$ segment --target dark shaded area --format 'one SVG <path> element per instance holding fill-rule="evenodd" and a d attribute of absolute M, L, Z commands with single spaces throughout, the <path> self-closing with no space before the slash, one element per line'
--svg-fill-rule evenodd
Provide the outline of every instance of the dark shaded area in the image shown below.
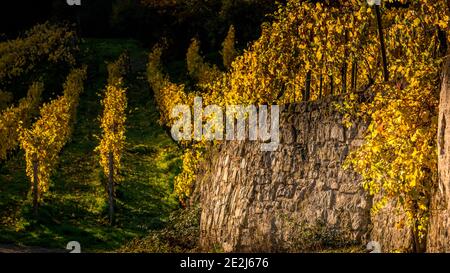
<path fill-rule="evenodd" d="M 91 38 L 131 38 L 139 40 L 148 46 L 160 41 L 162 37 L 167 38 L 170 56 L 177 57 L 184 55 L 192 37 L 198 37 L 202 42 L 203 52 L 218 51 L 230 25 L 234 23 L 237 33 L 238 47 L 244 48 L 248 42 L 259 37 L 261 23 L 271 19 L 265 15 L 271 13 L 278 7 L 274 0 L 181 0 L 171 1 L 137 0 L 81 0 L 81 6 L 69 6 L 65 0 L 43 0 L 39 1 L 23 0 L 3 2 L 0 11 L 0 41 L 16 37 L 34 25 L 48 20 L 53 22 L 75 24 L 80 37 Z M 280 4 L 286 1 L 281 0 Z"/>
<path fill-rule="evenodd" d="M 25 30 L 30 28 L 37 23 L 42 23 L 50 18 L 52 8 L 51 7 L 52 1 L 42 1 L 20 0 L 18 1 L 3 1 L 0 10 L 0 29 L 1 41 L 6 40 L 6 38 L 12 38 Z"/>

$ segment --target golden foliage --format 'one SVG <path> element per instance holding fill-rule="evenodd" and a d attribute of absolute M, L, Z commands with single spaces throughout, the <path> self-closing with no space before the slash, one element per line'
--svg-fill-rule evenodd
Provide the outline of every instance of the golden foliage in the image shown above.
<path fill-rule="evenodd" d="M 43 201 L 41 193 L 47 192 L 49 187 L 50 176 L 58 159 L 59 153 L 65 144 L 70 135 L 70 105 L 68 99 L 63 96 L 48 103 L 43 105 L 40 112 L 40 117 L 30 129 L 26 129 L 20 126 L 20 140 L 21 146 L 25 153 L 27 175 L 32 183 L 34 178 L 34 164 L 37 164 L 38 168 L 37 174 L 38 182 L 39 201 Z M 33 189 L 33 183 L 31 184 Z"/>
<path fill-rule="evenodd" d="M 70 109 L 72 110 L 70 114 L 71 118 L 71 123 L 72 128 L 76 120 L 76 114 L 79 102 L 80 95 L 84 90 L 84 82 L 87 76 L 87 66 L 83 66 L 82 68 L 72 70 L 68 76 L 63 86 L 64 90 L 64 95 L 69 101 L 71 105 Z"/>
<path fill-rule="evenodd" d="M 385 82 L 382 76 L 380 43 L 374 10 L 364 0 L 350 0 L 334 5 L 318 2 L 291 0 L 274 14 L 274 23 L 263 25 L 261 37 L 232 62 L 230 70 L 209 81 L 200 81 L 199 85 L 204 104 L 217 104 L 223 106 L 231 104 L 279 104 L 300 102 L 306 98 L 313 100 L 328 95 L 345 94 L 346 101 L 339 107 L 345 111 L 345 125 L 351 126 L 351 116 L 367 117 L 371 120 L 365 144 L 350 156 L 348 163 L 364 177 L 364 187 L 372 194 L 380 194 L 382 201 L 374 205 L 374 212 L 389 200 L 395 200 L 405 211 L 417 237 L 424 238 L 428 224 L 430 192 L 435 183 L 437 175 L 436 133 L 440 59 L 438 53 L 442 48 L 437 31 L 448 29 L 449 13 L 445 1 L 408 1 L 408 5 L 398 8 L 386 8 L 382 5 L 383 23 L 391 82 Z M 171 123 L 166 117 L 170 116 L 171 107 L 180 101 L 191 105 L 182 85 L 175 85 L 171 92 L 155 92 L 163 120 L 169 127 Z M 177 193 L 183 198 L 188 197 L 198 161 L 197 153 L 190 149 L 186 153 L 186 163 L 177 181 Z M 189 73 L 197 79 L 203 59 L 199 55 L 199 43 L 194 40 L 187 53 Z M 168 78 L 160 72 L 159 61 L 161 54 L 159 51 L 158 63 L 148 75 L 150 83 L 159 77 L 162 86 L 171 86 Z M 355 92 L 368 89 L 375 94 L 372 102 L 360 103 Z"/>
<path fill-rule="evenodd" d="M 191 148 L 186 148 L 183 155 L 183 161 L 182 168 L 180 174 L 175 177 L 174 182 L 174 191 L 178 195 L 180 202 L 184 203 L 187 198 L 191 195 L 193 182 L 195 181 L 197 172 L 198 165 L 202 157 L 202 151 L 195 146 Z"/>
<path fill-rule="evenodd" d="M 418 1 L 410 4 L 407 9 L 386 10 L 385 20 L 389 27 L 387 31 L 387 46 L 390 65 L 389 69 L 393 80 L 386 83 L 376 83 L 372 90 L 375 95 L 373 102 L 360 104 L 356 110 L 369 117 L 371 121 L 364 144 L 350 156 L 348 164 L 363 175 L 365 188 L 372 194 L 378 194 L 383 197 L 378 204 L 374 204 L 373 212 L 380 209 L 389 200 L 395 200 L 404 210 L 416 236 L 420 239 L 424 239 L 427 231 L 431 190 L 435 186 L 437 177 L 437 146 L 436 141 L 440 72 L 442 60 L 438 55 L 441 45 L 438 38 L 438 28 L 447 28 L 449 19 L 447 7 L 445 1 Z"/>
<path fill-rule="evenodd" d="M 238 53 L 235 47 L 235 42 L 236 44 L 235 37 L 235 29 L 233 25 L 232 24 L 229 28 L 227 35 L 222 45 L 222 52 L 221 52 L 223 60 L 223 65 L 224 63 L 225 68 L 229 69 L 230 68 L 232 63 L 238 55 Z"/>
<path fill-rule="evenodd" d="M 77 38 L 75 32 L 71 31 L 64 27 L 61 27 L 47 23 L 37 25 L 25 33 L 24 37 L 11 40 L 0 43 L 0 84 L 29 71 L 33 70 L 40 62 L 48 62 L 54 65 L 62 62 L 75 65 L 75 53 L 78 49 L 77 44 Z"/>
<path fill-rule="evenodd" d="M 186 55 L 188 73 L 193 79 L 197 80 L 200 84 L 210 82 L 217 78 L 221 73 L 219 69 L 215 65 L 211 65 L 205 62 L 203 58 L 200 54 L 200 43 L 196 38 L 192 39 Z"/>
<path fill-rule="evenodd" d="M 149 54 L 147 69 L 147 75 L 148 81 L 154 93 L 156 101 L 160 114 L 160 123 L 168 126 L 172 125 L 174 120 L 171 117 L 171 113 L 174 106 L 178 104 L 182 104 L 187 102 L 187 96 L 184 91 L 184 85 L 180 85 L 170 82 L 168 77 L 162 72 L 161 63 L 162 47 L 157 44 Z"/>
<path fill-rule="evenodd" d="M 0 160 L 5 160 L 9 152 L 15 149 L 19 144 L 19 135 L 18 130 L 19 124 L 23 127 L 27 127 L 30 125 L 31 119 L 36 113 L 37 109 L 38 109 L 44 87 L 43 83 L 39 82 L 34 82 L 29 88 L 27 97 L 20 100 L 17 106 L 11 106 L 3 111 L 0 117 Z"/>
<path fill-rule="evenodd" d="M 33 187 L 34 177 L 37 176 L 38 180 L 38 202 L 42 201 L 42 193 L 48 192 L 50 181 L 50 177 L 58 161 L 59 154 L 62 149 L 70 138 L 79 95 L 83 89 L 83 81 L 86 77 L 86 67 L 79 69 L 75 69 L 69 74 L 64 85 L 64 95 L 45 104 L 41 107 L 39 119 L 29 128 L 22 123 L 19 123 L 19 138 L 20 144 L 25 153 L 27 175 L 31 182 L 31 189 L 33 192 Z M 37 173 L 34 172 L 34 166 L 37 166 Z M 44 89 L 41 86 L 40 90 Z"/>
<path fill-rule="evenodd" d="M 123 79 L 127 74 L 129 70 L 129 58 L 127 53 L 123 53 L 117 61 L 108 65 L 108 83 L 105 91 L 105 95 L 101 103 L 103 107 L 103 112 L 100 119 L 101 123 L 102 135 L 99 146 L 95 149 L 100 152 L 100 164 L 102 167 L 105 174 L 109 174 L 110 170 L 109 169 L 109 155 L 112 154 L 113 163 L 113 171 L 112 175 L 116 176 L 120 167 L 120 162 L 125 141 L 125 128 L 127 101 L 126 93 L 127 89 L 124 86 Z"/>
<path fill-rule="evenodd" d="M 130 57 L 128 52 L 123 52 L 115 62 L 110 63 L 107 65 L 108 75 L 108 84 L 112 84 L 113 85 L 117 84 L 118 79 L 119 80 L 123 80 L 130 71 L 131 70 Z"/>

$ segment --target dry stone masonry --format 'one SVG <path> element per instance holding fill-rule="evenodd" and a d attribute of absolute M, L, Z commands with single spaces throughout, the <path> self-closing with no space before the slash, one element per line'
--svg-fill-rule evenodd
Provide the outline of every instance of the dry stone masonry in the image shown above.
<path fill-rule="evenodd" d="M 398 230 L 395 226 L 399 219 L 392 205 L 378 215 L 371 217 L 370 210 L 373 201 L 362 188 L 361 177 L 351 170 L 344 170 L 343 164 L 348 153 L 361 145 L 367 124 L 363 122 L 357 122 L 350 128 L 345 128 L 342 124 L 342 116 L 333 105 L 341 100 L 337 96 L 316 101 L 286 106 L 281 110 L 280 119 L 281 143 L 276 152 L 261 152 L 259 142 L 244 141 L 240 142 L 234 141 L 223 143 L 211 151 L 202 166 L 196 182 L 192 201 L 200 203 L 202 209 L 200 246 L 205 250 L 219 249 L 227 252 L 234 251 L 246 252 L 261 251 L 294 251 L 298 249 L 298 243 L 304 234 L 304 227 L 319 227 L 323 232 L 333 234 L 333 238 L 366 245 L 370 240 L 376 239 L 381 245 L 383 251 L 408 250 L 411 246 L 411 237 L 407 229 Z"/>

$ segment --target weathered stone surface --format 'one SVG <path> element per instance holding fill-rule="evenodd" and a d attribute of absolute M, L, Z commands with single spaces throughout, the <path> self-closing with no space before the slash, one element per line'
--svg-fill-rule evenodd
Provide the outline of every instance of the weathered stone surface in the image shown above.
<path fill-rule="evenodd" d="M 438 138 L 438 167 L 439 177 L 438 184 L 435 189 L 432 197 L 431 208 L 430 224 L 427 243 L 427 251 L 432 252 L 450 252 L 450 178 L 450 61 L 448 58 L 444 66 L 440 97 L 439 112 L 439 123 L 437 136 Z"/>
<path fill-rule="evenodd" d="M 363 134 L 368 125 L 360 122 L 347 129 L 342 126 L 342 117 L 333 106 L 333 97 L 328 99 L 285 107 L 280 117 L 281 143 L 276 152 L 261 152 L 259 142 L 225 142 L 211 152 L 198 175 L 192 200 L 200 202 L 202 209 L 200 246 L 206 251 L 218 247 L 226 251 L 283 251 L 288 249 L 296 235 L 296 225 L 306 222 L 312 224 L 319 222 L 325 223 L 330 229 L 341 231 L 341 236 L 348 241 L 355 241 L 365 244 L 371 240 L 378 240 L 385 251 L 408 249 L 411 243 L 406 229 L 396 230 L 395 226 L 400 218 L 393 215 L 391 206 L 372 219 L 370 213 L 372 201 L 363 189 L 360 176 L 351 170 L 343 170 L 342 165 L 349 152 L 363 143 Z"/>
<path fill-rule="evenodd" d="M 382 252 L 411 252 L 415 251 L 413 246 L 414 236 L 413 238 L 412 228 L 407 225 L 407 220 L 405 212 L 400 207 L 395 205 L 395 203 L 391 201 L 377 213 L 371 216 L 373 229 L 371 233 L 371 240 L 380 242 Z M 373 202 L 376 202 L 378 198 L 376 196 Z"/>

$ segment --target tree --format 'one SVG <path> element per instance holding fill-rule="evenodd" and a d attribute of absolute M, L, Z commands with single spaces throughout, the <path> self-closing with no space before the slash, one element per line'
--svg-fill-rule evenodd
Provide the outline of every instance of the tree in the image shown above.
<path fill-rule="evenodd" d="M 31 183 L 31 190 L 33 198 L 33 205 L 35 216 L 38 216 L 38 208 L 43 199 L 42 194 L 49 190 L 51 175 L 58 161 L 59 155 L 62 149 L 69 140 L 72 132 L 72 127 L 75 120 L 76 112 L 76 108 L 78 104 L 78 96 L 84 89 L 83 83 L 86 77 L 86 67 L 79 69 L 74 69 L 68 76 L 64 88 L 64 95 L 45 104 L 41 107 L 39 119 L 29 129 L 21 122 L 18 129 L 20 145 L 25 152 L 26 166 L 26 171 Z"/>
<path fill-rule="evenodd" d="M 29 127 L 32 118 L 36 113 L 39 108 L 39 104 L 41 100 L 41 95 L 44 89 L 44 84 L 40 82 L 32 83 L 29 88 L 27 97 L 20 100 L 17 106 L 11 106 L 4 110 L 0 116 L 0 160 L 5 160 L 10 152 L 17 148 L 19 144 L 19 133 L 18 131 L 19 125 L 23 127 Z"/>
<path fill-rule="evenodd" d="M 114 197 L 115 193 L 114 185 L 117 180 L 118 171 L 121 165 L 121 158 L 125 141 L 125 127 L 127 102 L 126 93 L 126 88 L 124 87 L 123 80 L 124 75 L 121 73 L 125 70 L 123 61 L 126 57 L 122 57 L 114 63 L 108 65 L 108 71 L 110 72 L 105 92 L 105 95 L 102 101 L 103 111 L 100 121 L 101 121 L 102 137 L 99 146 L 95 149 L 100 152 L 100 163 L 104 172 L 108 177 L 108 190 L 109 212 L 109 221 L 112 226 L 115 221 L 114 209 L 115 203 Z"/>
<path fill-rule="evenodd" d="M 235 29 L 233 25 L 231 25 L 229 29 L 226 37 L 222 45 L 222 53 L 221 51 L 224 66 L 228 69 L 231 68 L 231 65 L 234 60 L 237 56 L 238 55 L 237 51 L 235 47 L 236 40 L 235 35 Z"/>

